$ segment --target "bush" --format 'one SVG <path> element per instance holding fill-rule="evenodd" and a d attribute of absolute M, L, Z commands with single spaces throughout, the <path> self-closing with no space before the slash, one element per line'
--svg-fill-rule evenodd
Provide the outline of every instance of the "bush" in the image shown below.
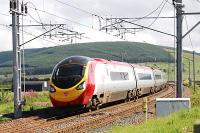
<path fill-rule="evenodd" d="M 193 93 L 191 97 L 191 103 L 192 107 L 200 107 L 200 88 L 196 83 L 195 86 L 195 93 L 194 91 L 193 87 L 194 89 L 194 84 L 192 84 L 190 88 L 191 89 L 191 93 L 192 91 Z"/>
<path fill-rule="evenodd" d="M 200 91 L 199 90 L 195 92 L 196 93 L 192 95 L 191 100 L 192 107 L 200 107 Z"/>
<path fill-rule="evenodd" d="M 0 89 L 0 103 L 7 102 L 8 102 L 9 96 L 9 91 L 2 89 Z"/>

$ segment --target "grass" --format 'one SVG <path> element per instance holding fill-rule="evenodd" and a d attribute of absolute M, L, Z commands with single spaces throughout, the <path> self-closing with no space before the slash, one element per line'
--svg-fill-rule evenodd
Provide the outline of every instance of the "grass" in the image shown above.
<path fill-rule="evenodd" d="M 200 91 L 198 87 L 197 88 L 198 91 L 194 93 L 191 97 L 191 99 L 192 109 L 188 110 L 187 109 L 177 112 L 165 117 L 163 117 L 156 119 L 156 118 L 148 120 L 147 123 L 139 125 L 131 125 L 115 126 L 109 131 L 107 132 L 112 133 L 122 133 L 120 132 L 127 133 L 185 133 L 192 132 L 193 130 L 193 125 L 197 119 L 200 119 Z"/>
<path fill-rule="evenodd" d="M 26 98 L 26 103 L 23 109 L 25 111 L 29 111 L 31 109 L 38 109 L 45 108 L 50 106 L 49 94 L 46 90 L 45 92 L 30 92 L 25 96 Z"/>
<path fill-rule="evenodd" d="M 26 102 L 26 103 L 23 107 L 23 111 L 30 111 L 38 109 L 47 108 L 45 107 L 50 107 L 51 105 L 49 99 L 49 95 L 47 91 L 43 92 L 26 92 L 25 96 Z M 0 114 L 9 114 L 14 112 L 14 110 L 13 97 L 14 97 L 12 92 L 9 92 L 8 95 L 7 99 L 1 102 L 0 103 Z M 1 118 L 0 116 L 0 121 L 8 120 L 9 118 L 2 116 Z"/>
<path fill-rule="evenodd" d="M 113 133 L 122 133 L 120 132 L 127 133 L 179 133 L 188 132 L 192 132 L 193 125 L 196 120 L 196 119 L 200 118 L 200 108 L 196 107 L 194 109 L 193 107 L 190 111 L 188 110 L 183 110 L 177 113 L 175 113 L 167 117 L 160 118 L 158 119 L 154 119 L 148 120 L 148 122 L 146 124 L 133 126 L 134 125 L 124 126 L 116 126 L 110 131 L 108 132 Z"/>

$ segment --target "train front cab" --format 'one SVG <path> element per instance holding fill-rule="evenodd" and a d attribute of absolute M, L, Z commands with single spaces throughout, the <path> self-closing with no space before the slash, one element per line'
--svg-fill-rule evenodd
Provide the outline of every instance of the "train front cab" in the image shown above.
<path fill-rule="evenodd" d="M 88 71 L 88 66 L 89 68 L 88 61 L 92 59 L 84 57 L 71 57 L 62 61 L 54 68 L 51 79 L 50 84 L 50 98 L 53 105 L 53 106 L 57 107 L 68 106 L 74 106 L 82 104 L 84 104 L 85 100 L 86 86 L 86 78 Z"/>

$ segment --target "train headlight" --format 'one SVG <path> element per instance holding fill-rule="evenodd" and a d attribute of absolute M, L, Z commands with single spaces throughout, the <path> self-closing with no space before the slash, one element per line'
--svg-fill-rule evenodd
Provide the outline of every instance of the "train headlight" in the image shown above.
<path fill-rule="evenodd" d="M 49 92 L 53 93 L 56 92 L 55 88 L 51 86 L 49 88 Z"/>
<path fill-rule="evenodd" d="M 81 90 L 85 88 L 85 83 L 86 82 L 82 83 L 75 89 L 80 90 Z"/>

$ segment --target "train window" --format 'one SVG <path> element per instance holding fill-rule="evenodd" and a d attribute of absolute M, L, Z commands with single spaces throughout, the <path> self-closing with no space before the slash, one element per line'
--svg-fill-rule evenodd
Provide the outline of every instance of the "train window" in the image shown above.
<path fill-rule="evenodd" d="M 128 72 L 110 72 L 110 74 L 111 80 L 115 81 L 116 80 L 129 80 L 129 77 Z"/>
<path fill-rule="evenodd" d="M 155 75 L 155 79 L 161 79 L 161 75 L 157 74 Z"/>
<path fill-rule="evenodd" d="M 53 74 L 52 78 L 52 82 L 58 87 L 62 89 L 70 88 L 71 87 L 75 85 L 79 82 L 80 82 L 83 76 L 84 76 L 85 68 L 81 65 L 75 64 L 72 64 L 68 65 L 62 65 L 57 67 Z"/>
<path fill-rule="evenodd" d="M 58 69 L 56 74 L 58 75 L 56 76 L 62 77 L 66 77 L 70 76 L 77 75 L 83 76 L 83 66 L 79 65 L 66 65 L 68 66 L 63 66 L 59 68 Z"/>
<path fill-rule="evenodd" d="M 152 80 L 151 74 L 142 73 L 138 73 L 139 80 Z"/>

